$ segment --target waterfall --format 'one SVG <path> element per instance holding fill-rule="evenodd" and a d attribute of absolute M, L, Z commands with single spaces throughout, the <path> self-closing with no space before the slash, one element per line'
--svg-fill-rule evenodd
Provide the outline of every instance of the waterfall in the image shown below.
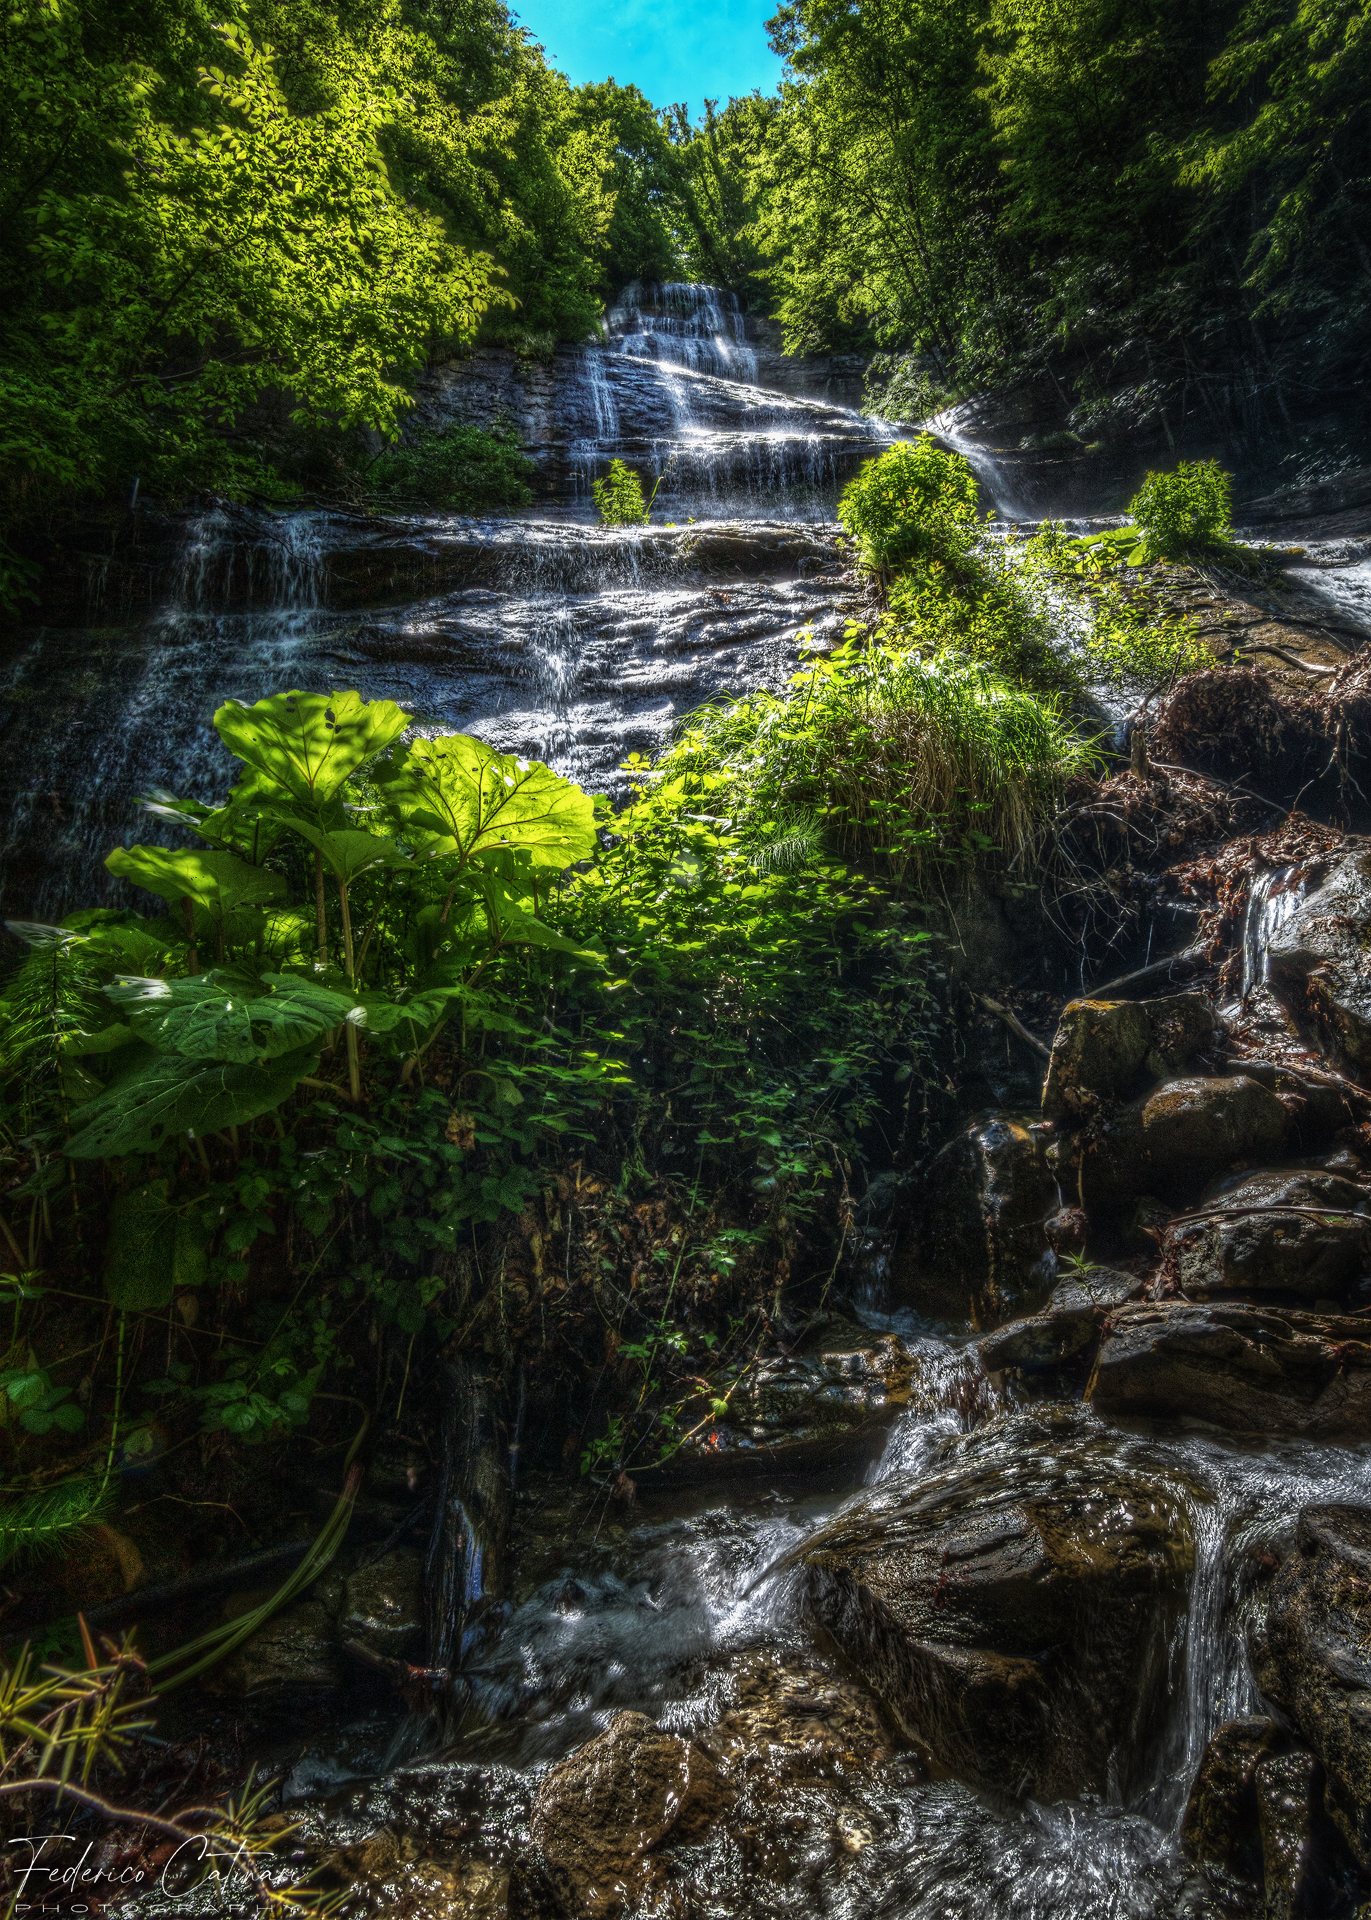
<path fill-rule="evenodd" d="M 687 283 L 648 284 L 633 282 L 607 317 L 609 339 L 618 352 L 752 384 L 757 381 L 757 353 L 747 342 L 746 321 L 735 294 L 716 287 Z"/>

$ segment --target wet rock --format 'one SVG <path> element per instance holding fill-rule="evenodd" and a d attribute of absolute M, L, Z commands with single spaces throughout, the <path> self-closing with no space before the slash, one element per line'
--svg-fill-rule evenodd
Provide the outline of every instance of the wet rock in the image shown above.
<path fill-rule="evenodd" d="M 1096 1267 L 1080 1277 L 1063 1283 L 1054 1290 L 1047 1306 L 1040 1313 L 1008 1324 L 980 1341 L 976 1350 L 987 1373 L 1013 1368 L 1029 1374 L 1049 1372 L 1071 1360 L 1082 1359 L 1093 1350 L 1111 1309 L 1140 1295 L 1145 1283 L 1140 1277 Z"/>
<path fill-rule="evenodd" d="M 1371 1868 L 1371 1640 L 1366 1629 L 1371 1589 L 1371 1507 L 1306 1506 L 1299 1517 L 1295 1550 L 1286 1558 L 1271 1587 L 1266 1616 L 1252 1646 L 1256 1677 L 1263 1692 L 1289 1715 L 1326 1770 L 1325 1804 L 1362 1868 Z"/>
<path fill-rule="evenodd" d="M 217 1669 L 214 1684 L 222 1690 L 244 1696 L 290 1689 L 320 1690 L 341 1685 L 334 1624 L 321 1602 L 309 1599 L 272 1618 Z"/>
<path fill-rule="evenodd" d="M 1118 1210 L 1144 1193 L 1159 1193 L 1178 1202 L 1192 1196 L 1219 1172 L 1237 1162 L 1272 1159 L 1280 1153 L 1291 1127 L 1291 1117 L 1279 1098 L 1254 1080 L 1240 1074 L 1229 1078 L 1195 1077 L 1174 1080 L 1125 1107 L 1084 1149 L 1081 1166 L 1081 1194 L 1087 1209 Z"/>
<path fill-rule="evenodd" d="M 1009 1115 L 995 1114 L 974 1124 L 942 1150 L 930 1164 L 923 1187 L 901 1225 L 893 1260 L 892 1291 L 896 1300 L 935 1317 L 991 1326 L 1035 1293 L 1040 1299 L 1052 1275 L 1043 1221 L 1058 1206 L 1056 1181 L 1046 1162 L 1046 1135 L 1042 1127 Z"/>
<path fill-rule="evenodd" d="M 1371 1434 L 1371 1327 L 1363 1320 L 1245 1304 L 1166 1301 L 1123 1305 L 1108 1317 L 1087 1397 L 1098 1412 L 1117 1417 L 1190 1418 L 1238 1431 L 1316 1435 Z"/>
<path fill-rule="evenodd" d="M 1186 1510 L 1173 1487 L 1118 1460 L 1098 1434 L 1071 1415 L 1007 1423 L 942 1475 L 896 1475 L 853 1501 L 790 1557 L 804 1569 L 813 1614 L 907 1733 L 945 1769 L 975 1786 L 1043 1800 L 1107 1789 L 1112 1767 L 1126 1774 L 1164 1697 L 1167 1637 L 1183 1598 L 1194 1550 Z"/>
<path fill-rule="evenodd" d="M 1181 1293 L 1193 1299 L 1224 1295 L 1310 1304 L 1350 1304 L 1371 1258 L 1371 1221 L 1358 1213 L 1346 1218 L 1347 1195 L 1355 1208 L 1365 1204 L 1365 1195 L 1349 1183 L 1320 1175 L 1268 1176 L 1238 1186 L 1215 1202 L 1214 1212 L 1168 1225 L 1162 1242 L 1168 1275 Z"/>
<path fill-rule="evenodd" d="M 1298 1071 L 1270 1061 L 1245 1059 L 1234 1064 L 1234 1071 L 1256 1080 L 1280 1098 L 1293 1118 L 1292 1141 L 1299 1150 L 1312 1152 L 1324 1145 L 1353 1119 L 1348 1087 L 1340 1077 L 1308 1068 Z"/>
<path fill-rule="evenodd" d="M 1330 1169 L 1276 1168 L 1229 1177 L 1213 1184 L 1203 1196 L 1202 1205 L 1215 1207 L 1276 1209 L 1297 1207 L 1363 1213 L 1371 1217 L 1371 1193 L 1344 1174 Z"/>
<path fill-rule="evenodd" d="M 737 1676 L 733 1704 L 698 1742 L 734 1782 L 754 1792 L 769 1791 L 788 1781 L 825 1779 L 877 1767 L 891 1758 L 892 1744 L 877 1703 L 867 1691 L 850 1678 L 793 1656 L 762 1651 L 748 1657 Z"/>
<path fill-rule="evenodd" d="M 1262 1760 L 1254 1771 L 1254 1789 L 1261 1845 L 1265 1920 L 1325 1920 L 1332 1910 L 1325 1900 L 1326 1880 L 1317 1829 L 1318 1762 L 1310 1752 L 1298 1751 Z"/>
<path fill-rule="evenodd" d="M 1266 954 L 1270 984 L 1291 1009 L 1312 1024 L 1325 1051 L 1363 1076 L 1371 1066 L 1371 956 L 1366 947 L 1371 923 L 1371 850 L 1364 841 L 1349 841 L 1343 849 L 1310 866 L 1289 891 L 1293 903 L 1268 931 Z"/>
<path fill-rule="evenodd" d="M 379 1653 L 397 1658 L 418 1654 L 422 1647 L 424 1632 L 422 1555 L 412 1550 L 400 1549 L 361 1565 L 347 1577 L 340 1619 L 341 1637 L 358 1640 Z"/>
<path fill-rule="evenodd" d="M 537 1866 L 526 1854 L 531 1793 L 527 1780 L 508 1767 L 439 1762 L 407 1769 L 352 1787 L 341 1794 L 292 1804 L 289 1817 L 297 1827 L 294 1846 L 309 1864 L 347 1887 L 347 1911 L 392 1920 L 500 1920 L 517 1913 L 522 1920 L 565 1920 L 560 1903 L 518 1905 L 517 1892 L 537 1886 Z"/>
<path fill-rule="evenodd" d="M 603 1732 L 543 1777 L 534 1804 L 529 1830 L 558 1891 L 576 1914 L 605 1920 L 641 1898 L 659 1878 L 655 1850 L 666 1844 L 699 1838 L 726 1808 L 730 1793 L 714 1761 L 697 1745 L 661 1730 L 642 1713 L 620 1712 Z"/>
<path fill-rule="evenodd" d="M 1189 1797 L 1181 1833 L 1182 1843 L 1195 1858 L 1220 1867 L 1237 1878 L 1259 1883 L 1263 1872 L 1255 1779 L 1259 1764 L 1280 1752 L 1287 1741 L 1278 1724 L 1269 1717 L 1254 1715 L 1240 1718 L 1222 1725 L 1208 1743 Z"/>
<path fill-rule="evenodd" d="M 1083 1255 L 1087 1243 L 1089 1222 L 1086 1214 L 1082 1208 L 1063 1207 L 1045 1222 L 1044 1231 L 1050 1248 L 1060 1259 Z"/>
<path fill-rule="evenodd" d="M 1089 1116 L 1102 1104 L 1130 1099 L 1146 1083 L 1183 1072 L 1196 1056 L 1212 1049 L 1222 1032 L 1209 999 L 1200 993 L 1184 993 L 1146 1002 L 1083 999 L 1071 1002 L 1064 1009 L 1053 1045 L 1043 1093 L 1043 1115 L 1050 1120 L 1077 1121 Z"/>
<path fill-rule="evenodd" d="M 873 1339 L 868 1329 L 841 1324 L 823 1329 L 821 1351 L 766 1358 L 744 1378 L 728 1399 L 727 1413 L 703 1426 L 681 1449 L 676 1462 L 774 1466 L 778 1460 L 797 1465 L 812 1456 L 833 1459 L 835 1449 L 862 1448 L 911 1402 L 920 1359 L 898 1336 L 886 1335 Z M 706 1405 L 686 1409 L 692 1420 L 699 1421 Z"/>

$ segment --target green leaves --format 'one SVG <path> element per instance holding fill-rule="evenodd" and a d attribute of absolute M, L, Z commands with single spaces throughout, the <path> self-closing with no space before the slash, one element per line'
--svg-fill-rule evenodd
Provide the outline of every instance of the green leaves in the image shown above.
<path fill-rule="evenodd" d="M 178 1218 L 170 1203 L 170 1184 L 166 1178 L 155 1178 L 118 1195 L 110 1209 L 104 1268 L 106 1293 L 114 1305 L 126 1311 L 153 1311 L 169 1305 L 174 1293 Z"/>
<path fill-rule="evenodd" d="M 336 796 L 348 777 L 365 762 L 397 740 L 412 720 L 391 700 L 366 701 L 358 691 L 318 694 L 294 691 L 266 698 L 248 708 L 229 700 L 214 716 L 215 729 L 232 752 L 294 802 L 317 811 Z M 266 797 L 257 785 L 253 797 Z"/>
<path fill-rule="evenodd" d="M 17 1413 L 20 1426 L 28 1432 L 41 1436 L 55 1428 L 62 1432 L 73 1433 L 82 1427 L 85 1417 L 82 1408 L 71 1399 L 71 1387 L 55 1387 L 45 1369 L 34 1366 L 12 1368 L 0 1373 L 0 1390 L 8 1404 Z"/>
<path fill-rule="evenodd" d="M 437 836 L 465 863 L 486 854 L 508 849 L 527 857 L 533 867 L 560 870 L 589 856 L 596 844 L 593 801 L 581 789 L 541 764 L 498 753 L 471 736 L 460 735 L 413 742 L 376 764 L 374 774 L 396 819 L 404 826 Z"/>
<path fill-rule="evenodd" d="M 231 1064 L 161 1054 L 78 1109 L 74 1117 L 77 1130 L 64 1151 L 75 1160 L 154 1152 L 169 1138 L 189 1132 L 199 1135 L 247 1122 L 281 1105 L 301 1078 L 317 1069 L 318 1050 L 296 1051 L 269 1061 Z"/>
<path fill-rule="evenodd" d="M 282 818 L 321 855 L 325 865 L 340 883 L 349 884 L 361 874 L 376 866 L 409 867 L 412 863 L 391 839 L 356 829 L 324 830 L 293 814 L 282 814 Z"/>
<path fill-rule="evenodd" d="M 286 883 L 281 875 L 250 864 L 231 853 L 140 847 L 114 849 L 104 862 L 112 874 L 174 903 L 187 897 L 218 920 L 241 906 L 271 906 L 285 901 Z"/>
<path fill-rule="evenodd" d="M 125 1014 L 138 1035 L 160 1051 L 180 1054 L 191 1059 L 237 1062 L 275 1058 L 308 1044 L 352 1015 L 354 998 L 297 975 L 266 975 L 260 983 L 246 970 L 226 968 L 184 979 L 123 979 L 105 989 L 106 994 Z"/>

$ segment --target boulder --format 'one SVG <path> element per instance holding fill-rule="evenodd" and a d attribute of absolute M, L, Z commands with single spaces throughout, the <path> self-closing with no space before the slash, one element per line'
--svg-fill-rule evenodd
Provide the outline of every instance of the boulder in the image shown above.
<path fill-rule="evenodd" d="M 1182 1072 L 1196 1056 L 1212 1048 L 1222 1031 L 1209 999 L 1200 993 L 1183 993 L 1148 1002 L 1083 999 L 1070 1002 L 1063 1011 L 1052 1048 L 1043 1095 L 1043 1115 L 1050 1120 L 1078 1123 L 1104 1105 L 1129 1099 L 1145 1084 Z"/>
<path fill-rule="evenodd" d="M 1267 915 L 1265 934 L 1266 966 L 1271 987 L 1293 1012 L 1313 1027 L 1324 1050 L 1363 1077 L 1371 1066 L 1371 957 L 1366 942 L 1371 923 L 1371 849 L 1365 841 L 1348 841 L 1342 849 L 1291 873 L 1282 890 L 1283 912 Z"/>
<path fill-rule="evenodd" d="M 1222 1725 L 1208 1742 L 1188 1800 L 1181 1831 L 1182 1843 L 1191 1855 L 1240 1879 L 1259 1883 L 1263 1873 L 1255 1778 L 1259 1764 L 1282 1751 L 1288 1742 L 1276 1721 L 1267 1716 L 1251 1715 Z"/>
<path fill-rule="evenodd" d="M 1349 1125 L 1354 1118 L 1347 1084 L 1338 1076 L 1303 1067 L 1300 1072 L 1270 1061 L 1245 1059 L 1233 1064 L 1233 1071 L 1256 1080 L 1280 1098 L 1292 1117 L 1292 1143 L 1301 1151 L 1315 1151 L 1329 1141 L 1335 1133 Z"/>
<path fill-rule="evenodd" d="M 1191 1418 L 1237 1431 L 1315 1435 L 1371 1434 L 1371 1326 L 1364 1320 L 1244 1304 L 1165 1301 L 1127 1304 L 1115 1310 L 1106 1323 L 1087 1397 L 1098 1412 L 1114 1417 Z"/>
<path fill-rule="evenodd" d="M 714 1761 L 698 1745 L 663 1731 L 641 1713 L 622 1712 L 597 1736 L 544 1776 L 535 1799 L 529 1830 L 559 1894 L 575 1914 L 603 1920 L 638 1902 L 657 1880 L 656 1849 L 672 1842 L 699 1838 L 725 1809 L 731 1794 Z"/>
<path fill-rule="evenodd" d="M 1288 1715 L 1326 1769 L 1325 1804 L 1363 1870 L 1371 1867 L 1371 1641 L 1366 1620 L 1371 1593 L 1371 1506 L 1306 1506 L 1299 1515 L 1295 1549 L 1284 1561 L 1271 1587 L 1265 1618 L 1252 1643 L 1254 1669 L 1262 1692 Z"/>
<path fill-rule="evenodd" d="M 1193 1300 L 1225 1295 L 1315 1305 L 1348 1305 L 1367 1271 L 1371 1250 L 1371 1219 L 1334 1210 L 1315 1218 L 1306 1209 L 1319 1203 L 1303 1196 L 1281 1206 L 1279 1201 L 1262 1201 L 1245 1186 L 1224 1197 L 1213 1212 L 1169 1224 L 1161 1240 L 1167 1271 L 1179 1291 Z M 1320 1184 L 1318 1175 L 1284 1182 L 1285 1190 L 1298 1195 Z M 1327 1186 L 1351 1185 L 1324 1178 Z M 1269 1178 L 1252 1187 L 1275 1186 Z"/>
<path fill-rule="evenodd" d="M 341 1638 L 359 1641 L 378 1653 L 397 1659 L 419 1655 L 424 1637 L 423 1584 L 423 1556 L 410 1549 L 398 1549 L 361 1565 L 347 1577 L 339 1624 Z"/>
<path fill-rule="evenodd" d="M 1123 1465 L 1108 1439 L 1071 1410 L 1036 1419 L 1023 1416 L 978 1430 L 947 1472 L 895 1474 L 852 1501 L 781 1563 L 802 1567 L 811 1611 L 907 1734 L 945 1770 L 976 1787 L 1044 1800 L 1106 1790 L 1126 1775 L 1165 1699 L 1168 1639 L 1184 1599 L 1194 1546 L 1185 1505 L 1161 1477 Z"/>
<path fill-rule="evenodd" d="M 1104 1268 L 1095 1268 L 1057 1287 L 1042 1312 L 1013 1322 L 982 1339 L 976 1347 L 982 1365 L 988 1373 L 1014 1368 L 1029 1374 L 1048 1372 L 1073 1359 L 1080 1360 L 1092 1352 L 1111 1309 L 1140 1295 L 1145 1284 L 1142 1278 Z"/>
<path fill-rule="evenodd" d="M 929 1166 L 922 1188 L 899 1229 L 892 1268 L 892 1293 L 898 1304 L 910 1305 L 933 1318 L 992 1326 L 1020 1305 L 1042 1297 L 1051 1281 L 1052 1263 L 1043 1223 L 1060 1205 L 1055 1179 L 1046 1162 L 1046 1130 L 1039 1124 L 1001 1113 L 979 1120 L 941 1150 Z"/>
<path fill-rule="evenodd" d="M 1365 1213 L 1371 1218 L 1371 1193 L 1350 1178 L 1329 1170 L 1294 1167 L 1265 1169 L 1260 1172 L 1231 1175 L 1212 1184 L 1205 1193 L 1201 1204 L 1207 1207 L 1242 1208 L 1309 1208 Z"/>
<path fill-rule="evenodd" d="M 340 1686 L 341 1676 L 337 1660 L 334 1624 L 324 1606 L 318 1600 L 306 1600 L 271 1618 L 224 1662 L 214 1675 L 213 1684 L 222 1690 L 244 1696 L 293 1689 L 316 1691 Z"/>
<path fill-rule="evenodd" d="M 744 1376 L 728 1398 L 726 1412 L 706 1421 L 708 1402 L 687 1408 L 687 1424 L 698 1427 L 675 1456 L 676 1465 L 709 1463 L 729 1467 L 800 1465 L 812 1459 L 829 1461 L 842 1452 L 861 1452 L 912 1402 L 921 1357 L 896 1335 L 873 1337 L 868 1329 L 840 1322 L 823 1327 L 818 1351 L 766 1358 Z"/>
<path fill-rule="evenodd" d="M 1197 1077 L 1174 1080 L 1123 1108 L 1084 1148 L 1080 1176 L 1081 1197 L 1087 1209 L 1121 1210 L 1143 1194 L 1157 1193 L 1181 1203 L 1199 1192 L 1208 1180 L 1236 1163 L 1277 1157 L 1290 1131 L 1291 1117 L 1279 1098 L 1253 1079 L 1240 1075 L 1227 1078 Z"/>

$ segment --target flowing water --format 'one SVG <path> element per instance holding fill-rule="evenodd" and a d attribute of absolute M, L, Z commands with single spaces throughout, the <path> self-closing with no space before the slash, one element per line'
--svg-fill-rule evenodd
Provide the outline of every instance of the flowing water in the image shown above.
<path fill-rule="evenodd" d="M 885 437 L 873 423 L 829 402 L 758 386 L 759 354 L 731 297 L 705 287 L 628 288 L 599 343 L 559 357 L 553 505 L 496 520 L 433 514 L 383 522 L 324 512 L 205 511 L 190 527 L 162 604 L 145 616 L 31 630 L 2 673 L 7 752 L 0 778 L 0 849 L 8 912 L 46 918 L 102 898 L 103 853 L 139 833 L 136 797 L 151 786 L 212 799 L 231 770 L 209 723 L 218 704 L 288 688 L 353 685 L 410 706 L 424 731 L 472 729 L 502 749 L 535 755 L 593 788 L 612 784 L 625 753 L 657 749 L 695 706 L 723 692 L 785 683 L 802 645 L 831 646 L 864 604 L 830 521 L 837 487 Z M 1098 1429 L 1097 1444 L 1118 1461 L 1161 1461 L 1188 1513 L 1198 1549 L 1186 1605 L 1171 1635 L 1166 1723 L 1144 1754 L 1127 1756 L 1131 1787 L 1096 1801 L 1048 1806 L 1002 1804 L 902 1760 L 844 1789 L 864 1840 L 778 1878 L 741 1875 L 733 1840 L 702 1847 L 691 1871 L 700 1914 L 898 1916 L 903 1920 L 1161 1920 L 1222 1910 L 1181 1864 L 1176 1832 L 1207 1737 L 1256 1698 L 1244 1646 L 1255 1555 L 1288 1539 L 1302 1503 L 1367 1497 L 1371 1449 L 1289 1441 L 1253 1445 L 1199 1432 L 1136 1434 Z M 818 1659 L 795 1576 L 767 1571 L 869 1477 L 936 1475 L 974 1446 L 989 1467 L 1013 1465 L 1019 1430 L 961 1335 L 892 1319 L 875 1295 L 860 1307 L 875 1329 L 903 1331 L 919 1353 L 921 1390 L 875 1462 L 781 1484 L 644 1496 L 637 1518 L 600 1519 L 570 1537 L 554 1518 L 556 1572 L 527 1559 L 511 1615 L 466 1675 L 491 1757 L 536 1772 L 632 1706 L 687 1734 L 716 1723 L 753 1654 Z M 617 455 L 661 481 L 652 527 L 604 531 L 588 523 L 588 484 Z M 1311 582 L 1349 615 L 1366 609 L 1362 561 L 1315 554 Z M 1262 938 L 1288 898 L 1275 875 L 1253 908 L 1247 978 L 1262 977 Z M 302 1792 L 347 1770 L 323 1750 L 304 1756 L 293 1777 Z M 995 460 L 940 421 L 1011 513 Z"/>

